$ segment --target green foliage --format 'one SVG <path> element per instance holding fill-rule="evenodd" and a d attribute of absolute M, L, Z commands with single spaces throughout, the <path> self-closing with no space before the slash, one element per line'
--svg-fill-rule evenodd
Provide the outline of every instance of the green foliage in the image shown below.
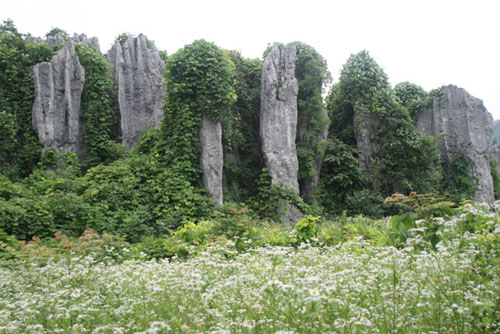
<path fill-rule="evenodd" d="M 318 227 L 317 223 L 321 217 L 306 216 L 297 222 L 297 223 L 294 227 L 298 239 L 302 241 L 310 240 L 316 237 L 318 232 Z"/>
<path fill-rule="evenodd" d="M 7 21 L 0 25 L 0 121 L 2 126 L 0 140 L 0 172 L 12 178 L 18 178 L 28 176 L 38 162 L 41 152 L 41 146 L 32 127 L 32 111 L 34 99 L 33 66 L 38 63 L 50 60 L 57 50 L 57 46 L 52 47 L 42 43 L 33 43 L 25 41 L 14 25 L 12 21 Z"/>
<path fill-rule="evenodd" d="M 326 86 L 331 80 L 331 76 L 328 70 L 326 61 L 315 49 L 310 46 L 300 42 L 295 42 L 297 55 L 296 62 L 296 74 L 299 88 L 297 100 L 298 114 L 298 133 L 296 141 L 299 166 L 298 179 L 301 186 L 301 191 L 304 191 L 305 183 L 320 172 L 315 169 L 315 158 L 322 156 L 325 151 L 326 145 L 319 142 L 321 133 L 329 126 L 329 119 L 322 114 L 325 109 L 323 102 L 322 95 Z M 305 200 L 311 201 L 310 197 Z"/>
<path fill-rule="evenodd" d="M 59 35 L 65 40 L 68 40 L 69 38 L 69 36 L 67 32 L 59 28 L 55 27 L 56 28 L 52 28 L 47 34 L 46 32 L 46 37 L 49 37 Z"/>
<path fill-rule="evenodd" d="M 203 40 L 198 40 L 178 51 L 168 58 L 165 71 L 166 83 L 167 88 L 165 114 L 162 126 L 162 136 L 158 150 L 162 160 L 166 162 L 173 173 L 178 173 L 177 178 L 184 179 L 196 188 L 201 186 L 201 173 L 199 164 L 200 146 L 198 132 L 201 121 L 201 114 L 206 113 L 213 121 L 220 121 L 230 116 L 230 108 L 236 97 L 231 85 L 234 74 L 234 65 L 227 54 L 216 46 Z"/>
<path fill-rule="evenodd" d="M 205 112 L 213 121 L 221 121 L 224 117 L 229 117 L 231 105 L 236 101 L 236 95 L 232 85 L 235 68 L 227 53 L 212 43 L 202 40 L 198 40 L 184 47 L 168 58 L 166 65 L 167 95 L 167 111 L 188 107 L 190 112 L 198 114 Z"/>
<path fill-rule="evenodd" d="M 321 176 L 319 186 L 316 191 L 316 195 L 320 204 L 323 209 L 325 214 L 330 215 L 345 211 L 351 214 L 357 214 L 350 211 L 350 205 L 346 200 L 348 195 L 352 195 L 354 191 L 359 191 L 367 186 L 367 182 L 360 169 L 355 154 L 355 150 L 343 142 L 336 138 L 328 138 L 327 147 L 323 163 Z"/>
<path fill-rule="evenodd" d="M 397 84 L 394 88 L 394 93 L 398 98 L 402 106 L 404 106 L 409 112 L 413 120 L 424 107 L 426 103 L 427 94 L 423 88 L 415 84 L 408 82 L 403 82 Z"/>
<path fill-rule="evenodd" d="M 438 165 L 437 138 L 424 136 L 414 126 L 407 109 L 400 103 L 402 99 L 409 104 L 418 89 L 410 84 L 399 85 L 400 99 L 390 87 L 387 76 L 365 50 L 350 57 L 341 72 L 339 83 L 333 88 L 327 103 L 332 124 L 329 135 L 332 141 L 338 140 L 344 143 L 353 156 L 358 155 L 356 137 L 370 124 L 371 163 L 364 167 L 363 177 L 370 186 L 367 191 L 346 197 L 357 207 L 380 196 L 384 197 L 395 192 L 408 193 L 412 191 L 423 192 L 434 191 L 439 176 Z M 321 191 L 331 193 L 344 193 L 348 191 L 329 181 L 330 186 Z M 349 164 L 349 169 L 343 173 L 353 176 L 358 174 L 353 164 Z M 326 161 L 335 161 L 336 157 L 329 157 L 327 152 Z M 372 214 L 378 210 L 373 207 Z"/>
<path fill-rule="evenodd" d="M 465 153 L 458 153 L 454 155 L 453 159 L 449 164 L 444 166 L 443 171 L 443 177 L 441 182 L 442 192 L 453 202 L 459 203 L 465 200 L 469 200 L 473 199 L 477 188 L 477 180 L 473 179 L 470 172 L 471 160 Z"/>
<path fill-rule="evenodd" d="M 286 210 L 288 204 L 295 206 L 305 213 L 309 213 L 311 210 L 310 206 L 303 201 L 293 190 L 282 185 L 272 185 L 271 178 L 267 168 L 263 168 L 257 182 L 258 191 L 256 195 L 250 198 L 247 202 L 252 212 L 261 219 L 279 222 L 282 220 L 281 216 L 283 212 L 280 210 Z"/>
<path fill-rule="evenodd" d="M 224 119 L 222 124 L 223 132 L 224 164 L 224 195 L 226 200 L 245 201 L 249 198 L 256 195 L 258 177 L 263 165 L 260 137 L 260 103 L 262 60 L 243 58 L 239 52 L 230 50 L 229 54 L 236 68 L 236 75 L 233 85 L 238 99 L 231 108 L 231 116 Z"/>
<path fill-rule="evenodd" d="M 418 213 L 417 219 L 424 218 L 428 218 L 434 216 L 444 217 L 453 215 L 453 213 L 451 208 L 456 206 L 455 202 L 443 201 L 443 198 L 435 197 L 434 194 L 420 194 L 413 192 L 408 195 L 404 195 L 396 193 L 385 199 L 384 204 L 386 211 L 391 214 Z"/>
<path fill-rule="evenodd" d="M 110 66 L 105 57 L 91 44 L 77 44 L 75 48 L 80 62 L 85 70 L 85 83 L 82 95 L 82 117 L 85 127 L 84 138 L 86 158 L 85 161 L 87 168 L 95 166 L 101 162 L 108 163 L 120 157 L 121 151 L 116 143 L 111 140 L 111 131 L 112 125 L 118 122 L 118 112 L 111 107 L 111 97 L 113 86 L 112 76 Z"/>
<path fill-rule="evenodd" d="M 134 37 L 131 34 L 127 33 L 121 33 L 121 34 L 117 36 L 115 40 L 119 42 L 121 46 L 124 46 L 126 42 L 129 38 Z"/>
<path fill-rule="evenodd" d="M 500 162 L 497 161 L 491 157 L 490 158 L 490 165 L 491 173 L 493 181 L 494 189 L 494 194 L 495 200 L 496 200 L 500 199 L 500 175 L 499 177 L 497 168 L 500 164 Z"/>

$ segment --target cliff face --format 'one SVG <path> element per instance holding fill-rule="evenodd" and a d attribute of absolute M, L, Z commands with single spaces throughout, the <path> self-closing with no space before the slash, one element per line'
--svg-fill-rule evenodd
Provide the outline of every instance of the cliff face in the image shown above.
<path fill-rule="evenodd" d="M 430 135 L 445 134 L 439 141 L 439 150 L 441 163 L 450 164 L 456 154 L 465 154 L 471 161 L 471 176 L 478 180 L 478 188 L 474 199 L 481 202 L 492 203 L 494 199 L 493 190 L 493 184 L 490 170 L 489 157 L 489 145 L 493 122 L 491 114 L 485 108 L 482 101 L 472 96 L 465 89 L 450 85 L 442 88 L 444 98 L 434 100 L 432 107 L 426 108 L 418 115 L 416 127 L 425 134 Z"/>
<path fill-rule="evenodd" d="M 300 192 L 297 178 L 298 170 L 298 162 L 295 142 L 296 138 L 298 82 L 295 76 L 295 67 L 296 49 L 294 43 L 289 43 L 283 49 L 275 44 L 265 59 L 262 72 L 261 108 L 260 113 L 260 134 L 262 142 L 262 149 L 266 165 L 269 171 L 273 185 L 282 185 L 287 186 L 297 194 Z M 284 210 L 283 221 L 288 222 L 297 220 L 299 214 L 298 209 L 290 205 Z"/>
<path fill-rule="evenodd" d="M 59 152 L 72 152 L 79 153 L 82 145 L 83 126 L 80 120 L 81 108 L 81 96 L 85 80 L 84 68 L 79 63 L 72 40 L 68 41 L 60 51 L 48 62 L 41 63 L 34 66 L 33 74 L 35 85 L 35 99 L 33 109 L 32 122 L 41 143 L 45 149 L 52 148 Z"/>
<path fill-rule="evenodd" d="M 122 46 L 118 40 L 106 56 L 112 67 L 117 91 L 117 99 L 121 117 L 122 142 L 124 146 L 131 147 L 136 143 L 141 132 L 159 125 L 163 117 L 163 109 L 165 90 L 163 83 L 163 72 L 165 65 L 161 59 L 158 51 L 150 41 L 143 34 L 136 37 L 129 37 Z"/>

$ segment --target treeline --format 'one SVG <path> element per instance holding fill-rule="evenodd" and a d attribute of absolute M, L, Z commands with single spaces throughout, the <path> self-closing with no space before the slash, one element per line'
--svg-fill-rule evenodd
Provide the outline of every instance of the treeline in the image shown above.
<path fill-rule="evenodd" d="M 77 236 L 87 228 L 126 236 L 129 241 L 140 241 L 144 236 L 168 234 L 189 221 L 195 222 L 221 214 L 224 210 L 214 206 L 204 185 L 200 165 L 200 140 L 198 134 L 202 112 L 222 123 L 224 159 L 224 202 L 236 208 L 249 207 L 248 215 L 255 219 L 279 221 L 278 209 L 284 200 L 294 202 L 304 213 L 319 215 L 363 214 L 375 217 L 393 213 L 394 207 L 388 208 L 383 205 L 384 199 L 394 193 L 433 193 L 435 197 L 457 201 L 472 199 L 475 189 L 466 161 L 457 161 L 456 166 L 440 166 L 436 138 L 425 136 L 416 129 L 412 118 L 427 104 L 439 96 L 439 91 L 427 93 L 417 85 L 403 82 L 392 89 L 385 73 L 366 51 L 350 56 L 343 68 L 339 80 L 327 93 L 331 80 L 325 59 L 310 46 L 297 42 L 296 76 L 299 84 L 298 107 L 298 124 L 303 130 L 296 138 L 301 197 L 293 196 L 284 189 L 272 185 L 263 160 L 259 132 L 262 59 L 245 59 L 238 52 L 225 50 L 200 39 L 169 56 L 164 53 L 166 91 L 164 119 L 160 127 L 143 133 L 133 150 L 122 148 L 118 132 L 113 130 L 117 122 L 117 109 L 112 93 L 111 70 L 103 55 L 91 45 L 77 45 L 78 56 L 87 76 L 82 97 L 82 116 L 85 124 L 84 153 L 78 157 L 72 153 L 43 152 L 31 124 L 34 93 L 32 70 L 35 64 L 50 60 L 60 47 L 27 41 L 8 20 L 0 28 L 0 228 L 20 239 L 48 236 L 58 231 Z M 313 191 L 305 191 L 304 184 L 320 172 L 313 162 L 318 155 L 324 157 L 319 182 Z M 327 140 L 320 140 L 320 135 L 327 128 Z"/>

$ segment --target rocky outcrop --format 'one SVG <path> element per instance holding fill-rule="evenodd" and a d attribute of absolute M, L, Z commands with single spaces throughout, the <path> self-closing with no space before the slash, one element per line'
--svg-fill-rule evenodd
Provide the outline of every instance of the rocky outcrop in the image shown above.
<path fill-rule="evenodd" d="M 73 36 L 72 40 L 76 43 L 89 44 L 93 45 L 99 52 L 100 50 L 100 45 L 99 41 L 97 37 L 92 37 L 88 38 L 85 34 L 76 34 L 76 32 Z"/>
<path fill-rule="evenodd" d="M 147 40 L 146 36 L 140 35 L 136 37 L 130 37 L 122 44 L 117 40 L 107 55 L 107 59 L 111 64 L 117 89 L 117 99 L 121 117 L 121 124 L 122 142 L 124 146 L 131 147 L 135 145 L 141 132 L 159 125 L 163 117 L 163 107 L 165 91 L 163 83 L 163 71 L 165 65 L 153 43 Z"/>
<path fill-rule="evenodd" d="M 34 43 L 46 43 L 51 46 L 58 45 L 66 43 L 66 39 L 62 33 L 56 33 L 58 34 L 47 36 L 44 40 L 40 37 L 36 37 L 29 34 L 26 35 L 25 40 Z M 92 37 L 88 38 L 85 34 L 76 34 L 76 32 L 71 40 L 75 43 L 92 44 L 98 50 L 100 51 L 100 46 L 99 41 L 97 37 Z"/>
<path fill-rule="evenodd" d="M 439 141 L 439 150 L 441 162 L 445 165 L 451 163 L 456 154 L 465 154 L 471 161 L 471 176 L 477 180 L 478 184 L 475 200 L 482 202 L 492 203 L 494 199 L 493 190 L 493 184 L 490 170 L 489 157 L 489 147 L 493 121 L 491 115 L 486 109 L 481 100 L 472 96 L 465 89 L 450 85 L 442 87 L 443 97 L 434 100 L 432 106 L 424 109 L 418 116 L 416 125 L 419 130 L 428 135 L 446 134 Z"/>
<path fill-rule="evenodd" d="M 63 35 L 59 33 L 56 33 L 58 34 L 47 36 L 44 42 L 51 46 L 56 45 L 64 44 L 66 41 Z"/>
<path fill-rule="evenodd" d="M 262 142 L 262 149 L 266 165 L 269 171 L 273 185 L 283 185 L 289 188 L 297 194 L 300 192 L 297 178 L 298 170 L 298 162 L 296 150 L 297 110 L 298 82 L 295 75 L 296 47 L 291 43 L 282 48 L 274 45 L 264 61 L 262 73 L 261 103 L 260 118 L 260 134 Z M 288 222 L 298 219 L 300 211 L 292 205 L 284 209 L 283 221 Z"/>
<path fill-rule="evenodd" d="M 302 197 L 307 201 L 311 198 L 314 190 L 318 184 L 325 154 L 325 146 L 322 144 L 327 141 L 328 133 L 328 112 L 324 109 L 320 111 L 320 119 L 325 121 L 322 122 L 323 126 L 323 130 L 317 134 L 317 145 L 321 148 L 315 152 L 313 163 L 315 174 L 305 180 L 301 181 L 300 188 Z M 310 130 L 311 124 L 309 120 L 303 122 L 299 122 L 297 129 L 298 133 L 298 139 L 302 142 L 306 142 L 306 137 Z"/>
<path fill-rule="evenodd" d="M 222 127 L 220 122 L 216 122 L 212 120 L 204 113 L 202 115 L 202 123 L 199 131 L 199 135 L 201 147 L 200 165 L 202 169 L 204 182 L 205 186 L 212 196 L 212 201 L 219 204 L 223 204 L 223 190 L 222 192 L 223 167 Z"/>
<path fill-rule="evenodd" d="M 60 152 L 72 152 L 79 153 L 82 145 L 83 126 L 80 119 L 81 109 L 81 99 L 85 78 L 84 69 L 79 62 L 72 41 L 68 41 L 60 51 L 54 56 L 50 62 L 45 62 L 35 65 L 33 72 L 35 87 L 35 99 L 33 109 L 32 122 L 44 149 L 53 148 Z"/>

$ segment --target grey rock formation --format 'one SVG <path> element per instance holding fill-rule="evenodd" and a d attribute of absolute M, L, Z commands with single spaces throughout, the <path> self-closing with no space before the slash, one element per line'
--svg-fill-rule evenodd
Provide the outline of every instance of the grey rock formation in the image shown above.
<path fill-rule="evenodd" d="M 220 122 L 215 122 L 208 117 L 204 112 L 202 115 L 202 123 L 199 131 L 199 135 L 201 146 L 200 164 L 202 169 L 204 182 L 205 186 L 212 195 L 212 201 L 219 204 L 223 204 L 223 190 L 222 192 L 223 167 L 222 127 Z"/>
<path fill-rule="evenodd" d="M 299 188 L 297 179 L 298 165 L 295 142 L 296 138 L 298 81 L 295 77 L 295 60 L 296 52 L 295 45 L 291 43 L 280 49 L 277 45 L 273 46 L 264 62 L 262 74 L 261 108 L 260 113 L 261 118 L 260 131 L 265 161 L 270 173 L 273 184 L 280 184 L 288 186 L 298 194 Z"/>
<path fill-rule="evenodd" d="M 143 130 L 147 130 L 159 125 L 163 117 L 163 109 L 165 90 L 163 82 L 163 72 L 165 64 L 160 57 L 159 52 L 152 43 L 143 34 L 136 37 L 129 37 L 122 46 L 118 40 L 106 56 L 112 67 L 117 90 L 117 99 L 121 117 L 122 142 L 124 146 L 130 147 L 134 146 Z"/>
<path fill-rule="evenodd" d="M 371 140 L 376 133 L 379 123 L 378 117 L 376 113 L 366 113 L 358 107 L 355 106 L 355 111 L 353 119 L 353 124 L 357 147 L 360 151 L 358 157 L 359 166 L 362 170 L 372 165 L 373 161 L 373 157 L 378 150 L 378 146 Z"/>
<path fill-rule="evenodd" d="M 72 41 L 68 41 L 60 51 L 54 56 L 50 62 L 45 62 L 35 65 L 33 71 L 35 87 L 35 99 L 33 109 L 32 122 L 44 149 L 53 148 L 60 152 L 71 152 L 80 153 L 82 141 L 83 126 L 80 119 L 81 109 L 81 99 L 85 78 L 84 69 L 79 62 Z"/>
<path fill-rule="evenodd" d="M 63 35 L 58 33 L 52 36 L 47 36 L 44 40 L 40 37 L 36 37 L 29 34 L 26 35 L 25 40 L 34 43 L 46 43 L 51 46 L 58 45 L 66 43 L 66 41 Z M 92 44 L 96 49 L 100 51 L 100 46 L 99 41 L 97 37 L 92 37 L 88 38 L 85 34 L 76 34 L 76 32 L 71 40 L 75 43 Z"/>
<path fill-rule="evenodd" d="M 29 33 L 28 33 L 25 38 L 25 41 L 33 43 L 40 43 L 44 42 L 42 38 L 34 36 Z"/>
<path fill-rule="evenodd" d="M 48 35 L 45 41 L 47 44 L 51 46 L 56 45 L 63 44 L 66 42 L 62 34 L 58 33 L 57 34 L 49 36 Z"/>
<path fill-rule="evenodd" d="M 309 178 L 300 183 L 301 194 L 306 201 L 310 199 L 313 193 L 313 192 L 319 181 L 320 176 L 325 153 L 324 147 L 321 152 L 316 152 L 313 163 L 313 167 L 316 172 L 316 174 Z M 324 124 L 324 129 L 319 133 L 317 137 L 319 145 L 326 142 L 328 135 L 328 122 L 326 121 L 328 118 L 328 114 L 326 110 L 321 110 L 321 118 L 325 119 Z M 310 130 L 310 122 L 299 122 L 297 129 L 298 133 L 298 140 L 304 141 L 307 134 Z"/>
<path fill-rule="evenodd" d="M 299 194 L 299 187 L 297 178 L 298 170 L 298 162 L 295 143 L 297 127 L 297 106 L 298 82 L 295 76 L 296 49 L 294 43 L 289 43 L 284 48 L 274 45 L 264 61 L 262 75 L 261 105 L 260 116 L 260 134 L 262 142 L 262 149 L 266 165 L 269 171 L 273 185 L 284 185 Z M 300 211 L 295 207 L 290 205 L 285 209 L 286 214 L 282 216 L 286 223 L 296 220 L 300 217 Z"/>
<path fill-rule="evenodd" d="M 88 38 L 85 34 L 76 34 L 76 32 L 73 36 L 72 40 L 76 43 L 89 44 L 93 45 L 99 52 L 100 50 L 100 45 L 99 41 L 97 37 L 92 37 Z"/>
<path fill-rule="evenodd" d="M 478 188 L 475 196 L 475 200 L 488 203 L 492 203 L 494 199 L 492 178 L 490 173 L 489 154 L 490 137 L 492 132 L 492 116 L 486 109 L 481 100 L 472 96 L 465 89 L 450 85 L 442 88 L 443 98 L 434 100 L 432 107 L 426 108 L 418 115 L 417 128 L 425 134 L 430 135 L 445 134 L 439 141 L 439 150 L 441 163 L 446 164 L 452 162 L 455 154 L 464 154 L 471 159 L 471 174 L 478 182 Z"/>

